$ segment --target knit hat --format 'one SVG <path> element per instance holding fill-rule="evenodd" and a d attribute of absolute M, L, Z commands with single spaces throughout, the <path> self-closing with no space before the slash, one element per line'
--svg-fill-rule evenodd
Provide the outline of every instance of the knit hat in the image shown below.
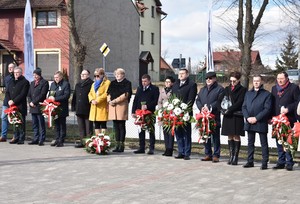
<path fill-rule="evenodd" d="M 33 73 L 38 75 L 41 76 L 42 75 L 42 71 L 41 68 L 37 67 L 36 68 L 33 72 Z"/>

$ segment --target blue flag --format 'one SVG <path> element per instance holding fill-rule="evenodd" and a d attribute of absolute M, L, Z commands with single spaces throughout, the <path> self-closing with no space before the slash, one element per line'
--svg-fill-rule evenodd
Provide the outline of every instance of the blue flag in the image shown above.
<path fill-rule="evenodd" d="M 210 1 L 210 5 L 208 16 L 208 35 L 207 39 L 208 39 L 207 62 L 206 61 L 207 67 L 207 72 L 211 72 L 214 71 L 213 53 L 212 49 L 211 36 L 211 12 L 212 4 L 211 0 Z"/>
<path fill-rule="evenodd" d="M 27 0 L 25 9 L 24 20 L 24 55 L 25 73 L 24 75 L 28 81 L 33 81 L 34 61 L 34 50 L 33 35 L 32 22 L 32 18 L 31 9 L 30 0 Z"/>

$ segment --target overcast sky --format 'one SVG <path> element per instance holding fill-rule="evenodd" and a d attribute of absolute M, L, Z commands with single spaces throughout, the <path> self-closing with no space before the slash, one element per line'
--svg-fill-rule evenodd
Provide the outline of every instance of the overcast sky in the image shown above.
<path fill-rule="evenodd" d="M 166 56 L 167 63 L 171 63 L 173 58 L 179 58 L 180 54 L 187 59 L 191 56 L 192 65 L 198 64 L 199 61 L 204 61 L 207 50 L 207 32 L 208 6 L 209 0 L 161 0 L 162 4 L 162 10 L 168 14 L 166 18 L 162 22 L 162 56 Z M 259 50 L 264 65 L 268 65 L 274 68 L 276 56 L 279 56 L 282 45 L 286 38 L 287 33 L 286 31 L 291 29 L 287 25 L 291 24 L 295 25 L 296 23 L 289 20 L 278 7 L 270 4 L 264 14 L 261 25 L 257 33 L 258 38 L 254 43 L 253 50 Z M 219 5 L 213 5 L 212 12 L 212 38 L 213 50 L 219 49 L 223 47 L 233 48 L 237 49 L 237 42 L 233 36 L 225 28 L 228 30 L 228 25 L 233 26 L 231 31 L 235 32 L 235 25 L 237 10 L 232 10 L 223 15 L 223 11 L 227 8 Z"/>

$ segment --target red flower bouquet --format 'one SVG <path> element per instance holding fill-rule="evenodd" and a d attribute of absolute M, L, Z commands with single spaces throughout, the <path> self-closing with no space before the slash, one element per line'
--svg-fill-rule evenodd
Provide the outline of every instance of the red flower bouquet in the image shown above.
<path fill-rule="evenodd" d="M 134 124 L 140 126 L 142 130 L 149 131 L 149 132 L 153 132 L 154 130 L 155 116 L 151 111 L 147 110 L 145 110 L 137 109 L 135 112 L 136 118 Z"/>
<path fill-rule="evenodd" d="M 106 135 L 102 134 L 97 135 L 99 136 L 92 136 L 90 139 L 86 140 L 85 146 L 86 151 L 93 154 L 99 154 L 104 155 L 108 153 L 110 149 L 111 142 L 110 141 L 110 137 Z"/>
<path fill-rule="evenodd" d="M 56 101 L 52 100 L 48 98 L 49 99 L 45 99 L 41 104 L 40 102 L 41 107 L 41 111 L 42 111 L 44 117 L 47 118 L 48 118 L 48 126 L 49 128 L 52 127 L 53 123 L 54 120 L 57 119 L 59 114 L 61 110 L 60 106 L 59 108 L 60 103 Z"/>
<path fill-rule="evenodd" d="M 210 112 L 212 111 L 201 111 L 200 113 L 196 114 L 196 130 L 197 128 L 199 132 L 199 136 L 198 143 L 206 143 L 210 138 L 212 134 L 215 130 L 216 126 L 215 115 Z"/>
<path fill-rule="evenodd" d="M 276 138 L 278 141 L 278 143 L 282 145 L 284 149 L 284 151 L 288 151 L 291 152 L 292 156 L 294 156 L 294 154 L 297 149 L 297 143 L 299 135 L 300 131 L 299 130 L 299 124 L 295 122 L 294 131 L 295 132 L 292 131 L 289 120 L 285 114 L 281 114 L 277 116 L 274 116 L 271 121 L 272 123 L 272 138 Z"/>
<path fill-rule="evenodd" d="M 8 122 L 13 125 L 13 129 L 14 131 L 19 128 L 22 128 L 23 120 L 22 115 L 19 111 L 18 107 L 14 105 L 11 106 L 3 112 L 7 114 L 8 118 Z"/>

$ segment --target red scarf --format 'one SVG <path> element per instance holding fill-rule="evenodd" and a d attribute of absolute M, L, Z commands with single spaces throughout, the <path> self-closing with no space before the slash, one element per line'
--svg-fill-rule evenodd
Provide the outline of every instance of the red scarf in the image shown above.
<path fill-rule="evenodd" d="M 277 89 L 277 94 L 280 98 L 282 96 L 285 90 L 288 86 L 290 83 L 288 80 L 284 85 L 280 86 L 278 83 L 276 87 Z"/>

